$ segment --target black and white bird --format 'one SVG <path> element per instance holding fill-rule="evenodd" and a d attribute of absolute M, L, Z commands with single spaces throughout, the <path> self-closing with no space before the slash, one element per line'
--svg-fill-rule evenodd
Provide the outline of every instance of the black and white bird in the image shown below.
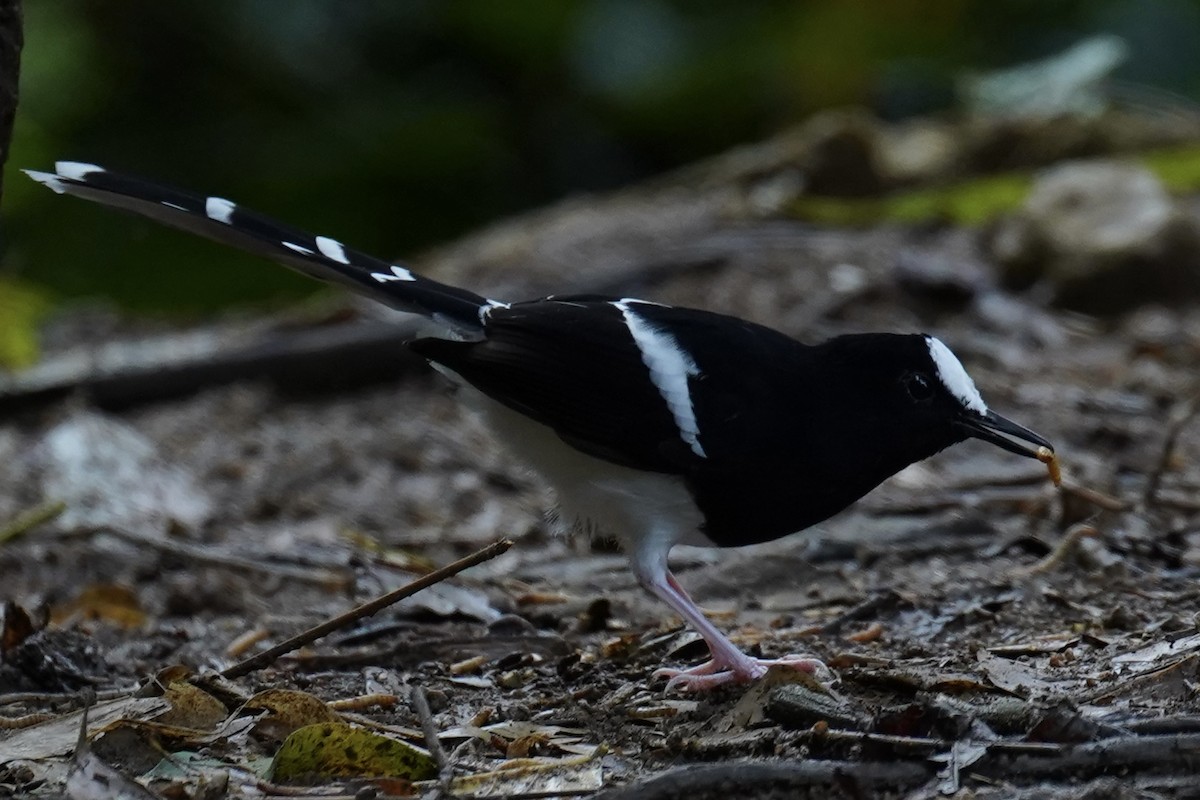
<path fill-rule="evenodd" d="M 50 189 L 126 210 L 270 258 L 316 278 L 337 282 L 394 308 L 426 317 L 433 333 L 408 345 L 457 382 L 500 439 L 552 484 L 566 519 L 616 536 L 625 545 L 637 580 L 695 628 L 711 648 L 711 660 L 694 668 L 659 670 L 675 685 L 695 689 L 758 678 L 776 662 L 811 671 L 824 670 L 817 660 L 796 655 L 770 661 L 745 655 L 707 619 L 670 572 L 667 555 L 677 542 L 729 548 L 765 542 L 802 530 L 841 511 L 899 470 L 972 436 L 1023 456 L 1037 457 L 1030 445 L 1053 449 L 1045 438 L 991 411 L 957 357 L 932 335 L 876 333 L 840 336 L 810 347 L 772 329 L 731 316 L 628 298 L 558 295 L 511 305 L 425 278 L 403 266 L 356 252 L 333 238 L 310 235 L 223 199 L 172 189 L 84 163 L 58 162 L 54 173 L 26 171 Z"/>

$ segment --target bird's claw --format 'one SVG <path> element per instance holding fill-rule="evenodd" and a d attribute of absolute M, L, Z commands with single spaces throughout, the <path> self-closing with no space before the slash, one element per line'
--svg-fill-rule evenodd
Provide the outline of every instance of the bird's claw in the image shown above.
<path fill-rule="evenodd" d="M 808 673 L 822 683 L 833 679 L 833 672 L 820 660 L 807 656 L 790 655 L 775 659 L 760 659 L 747 656 L 733 664 L 718 663 L 714 658 L 692 668 L 661 668 L 655 671 L 654 678 L 664 677 L 668 679 L 666 687 L 667 692 L 677 687 L 686 691 L 705 691 L 730 683 L 747 683 L 762 678 L 771 667 L 785 667 Z"/>

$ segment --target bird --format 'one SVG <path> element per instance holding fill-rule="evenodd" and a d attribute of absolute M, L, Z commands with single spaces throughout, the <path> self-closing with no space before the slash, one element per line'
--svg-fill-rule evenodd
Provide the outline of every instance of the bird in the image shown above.
<path fill-rule="evenodd" d="M 560 520 L 620 540 L 638 583 L 672 609 L 705 640 L 711 654 L 698 666 L 659 669 L 669 688 L 697 691 L 758 680 L 775 664 L 825 677 L 829 670 L 816 658 L 794 654 L 771 660 L 747 655 L 708 619 L 671 572 L 667 557 L 677 543 L 726 548 L 768 542 L 803 530 L 842 511 L 901 469 L 972 437 L 1021 456 L 1036 458 L 1054 450 L 1049 440 L 990 409 L 960 360 L 940 339 L 924 333 L 854 332 L 809 345 L 767 326 L 725 314 L 628 297 L 589 295 L 553 295 L 517 303 L 496 300 L 422 276 L 405 264 L 368 256 L 331 237 L 306 233 L 218 196 L 191 193 L 79 161 L 58 161 L 54 172 L 24 171 L 51 190 L 131 212 L 254 253 L 423 318 L 420 334 L 405 345 L 458 385 L 465 403 L 480 414 L 500 442 L 545 479 L 557 496 Z"/>

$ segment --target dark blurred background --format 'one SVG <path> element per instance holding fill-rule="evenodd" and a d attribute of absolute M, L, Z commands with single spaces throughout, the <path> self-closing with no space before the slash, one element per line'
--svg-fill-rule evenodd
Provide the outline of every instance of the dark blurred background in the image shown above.
<path fill-rule="evenodd" d="M 19 166 L 44 169 L 60 158 L 91 161 L 231 199 L 386 257 L 411 254 L 482 224 L 574 193 L 610 190 L 780 130 L 824 108 L 859 104 L 886 119 L 955 111 L 957 77 L 1051 55 L 1099 32 L 1118 33 L 1130 53 L 1115 78 L 1190 103 L 1200 96 L 1200 0 L 1124 0 L 1067 2 L 970 0 L 826 0 L 729 3 L 701 0 L 355 0 L 209 0 L 199 3 L 27 0 L 21 101 L 6 184 L 0 279 L 32 286 L 56 299 L 104 296 L 138 312 L 201 312 L 233 304 L 284 301 L 315 290 L 313 283 L 251 259 L 73 200 L 58 198 L 17 174 Z"/>

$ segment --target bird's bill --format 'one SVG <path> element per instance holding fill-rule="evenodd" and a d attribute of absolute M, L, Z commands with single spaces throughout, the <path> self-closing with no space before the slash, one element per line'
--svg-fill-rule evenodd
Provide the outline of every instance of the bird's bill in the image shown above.
<path fill-rule="evenodd" d="M 1036 433 L 989 410 L 982 414 L 970 413 L 959 419 L 959 425 L 966 430 L 969 436 L 986 441 L 1013 453 L 1027 457 L 1040 459 L 1037 450 L 1026 446 L 1020 442 L 1027 442 L 1054 453 L 1054 447 L 1048 440 Z"/>

